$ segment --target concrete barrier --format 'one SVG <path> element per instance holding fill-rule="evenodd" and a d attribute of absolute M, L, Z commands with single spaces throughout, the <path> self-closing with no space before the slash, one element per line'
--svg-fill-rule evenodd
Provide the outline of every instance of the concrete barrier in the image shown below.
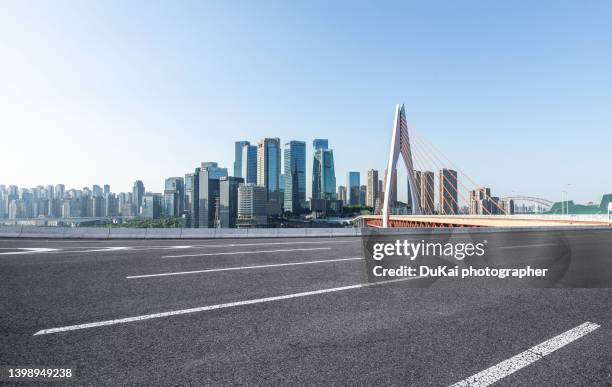
<path fill-rule="evenodd" d="M 146 235 L 146 229 L 142 228 L 110 228 L 109 239 L 144 239 Z"/>
<path fill-rule="evenodd" d="M 145 239 L 181 239 L 182 230 L 181 228 L 146 228 Z"/>
<path fill-rule="evenodd" d="M 361 229 L 357 228 L 335 228 L 331 229 L 331 235 L 334 237 L 347 236 L 361 236 Z"/>
<path fill-rule="evenodd" d="M 246 238 L 247 236 L 247 230 L 245 229 L 234 229 L 222 228 L 220 229 L 215 229 L 214 239 L 215 238 Z"/>
<path fill-rule="evenodd" d="M 109 239 L 110 228 L 94 227 L 76 227 L 74 228 L 67 228 L 64 238 L 87 239 Z"/>
<path fill-rule="evenodd" d="M 19 237 L 22 238 L 40 238 L 45 239 L 64 238 L 65 233 L 68 228 L 60 227 L 49 227 L 27 226 L 23 226 L 21 233 Z"/>
<path fill-rule="evenodd" d="M 306 229 L 304 228 L 284 228 L 282 229 L 278 229 L 278 236 L 281 237 L 306 237 Z"/>
<path fill-rule="evenodd" d="M 252 229 L 247 229 L 247 237 L 250 238 L 270 238 L 277 237 L 279 234 L 279 229 L 273 228 L 250 228 Z"/>
<path fill-rule="evenodd" d="M 0 237 L 3 238 L 18 238 L 22 231 L 22 227 L 24 226 L 0 226 Z"/>
<path fill-rule="evenodd" d="M 215 234 L 215 229 L 199 228 L 183 228 L 181 234 L 181 239 L 199 239 L 214 238 Z"/>

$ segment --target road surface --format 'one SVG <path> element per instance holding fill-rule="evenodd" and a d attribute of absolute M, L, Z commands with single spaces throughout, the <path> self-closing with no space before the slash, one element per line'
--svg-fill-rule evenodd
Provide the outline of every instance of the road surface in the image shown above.
<path fill-rule="evenodd" d="M 0 320 L 0 365 L 21 366 L 72 367 L 80 384 L 98 385 L 263 384 L 391 384 L 444 386 L 497 383 L 501 385 L 612 385 L 612 290 L 608 288 L 588 289 L 502 289 L 433 287 L 416 288 L 407 281 L 371 285 L 365 282 L 360 238 L 177 240 L 0 240 L 0 295 L 2 312 Z M 571 243 L 573 260 L 595 255 L 612 263 L 612 253 L 602 253 L 602 243 L 612 247 L 611 231 L 564 233 Z M 516 233 L 506 239 L 516 246 L 543 245 L 534 235 Z"/>

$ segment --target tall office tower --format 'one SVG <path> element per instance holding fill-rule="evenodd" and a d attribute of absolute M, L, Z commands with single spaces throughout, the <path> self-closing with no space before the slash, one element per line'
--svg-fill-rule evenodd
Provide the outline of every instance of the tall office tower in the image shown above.
<path fill-rule="evenodd" d="M 359 205 L 359 201 L 360 179 L 360 173 L 352 171 L 347 173 L 347 189 L 349 198 L 349 205 Z"/>
<path fill-rule="evenodd" d="M 340 199 L 343 203 L 343 205 L 344 205 L 348 204 L 347 193 L 347 188 L 348 187 L 340 185 L 342 186 L 338 186 L 337 197 L 339 201 Z"/>
<path fill-rule="evenodd" d="M 424 215 L 429 215 L 434 213 L 435 206 L 435 202 L 434 179 L 434 173 L 431 171 L 421 171 L 421 181 L 420 185 L 421 193 L 420 197 L 421 201 L 421 208 Z"/>
<path fill-rule="evenodd" d="M 291 141 L 285 144 L 284 149 L 284 211 L 294 214 L 300 214 L 305 206 L 306 196 L 305 192 L 306 188 L 306 143 L 301 141 Z"/>
<path fill-rule="evenodd" d="M 278 215 L 281 211 L 281 203 L 279 182 L 281 170 L 281 159 L 280 138 L 264 138 L 258 142 L 257 157 L 257 185 L 263 186 L 267 188 L 268 215 Z"/>
<path fill-rule="evenodd" d="M 483 187 L 475 190 L 470 191 L 470 206 L 469 211 L 470 215 L 491 215 L 492 213 L 491 191 L 490 188 Z"/>
<path fill-rule="evenodd" d="M 183 200 L 184 206 L 184 210 L 191 214 L 192 207 L 193 193 L 193 173 L 186 173 L 184 179 L 184 189 L 185 191 Z"/>
<path fill-rule="evenodd" d="M 219 179 L 222 177 L 227 177 L 227 169 L 218 167 L 217 163 L 213 162 L 203 162 L 200 168 L 196 169 L 197 173 L 194 176 L 194 185 L 193 189 L 194 195 L 193 199 L 194 203 L 197 201 L 197 217 L 195 210 L 192 213 L 192 227 L 201 228 L 210 228 L 214 227 L 217 200 L 219 197 Z"/>
<path fill-rule="evenodd" d="M 56 198 L 61 200 L 64 199 L 65 191 L 65 185 L 63 184 L 57 184 L 54 191 L 55 197 Z"/>
<path fill-rule="evenodd" d="M 238 228 L 261 227 L 267 225 L 267 191 L 266 187 L 256 185 L 252 183 L 238 185 L 238 213 L 237 226 Z"/>
<path fill-rule="evenodd" d="M 501 206 L 503 210 L 503 215 L 515 215 L 514 200 L 510 199 L 511 200 L 504 200 L 501 202 Z"/>
<path fill-rule="evenodd" d="M 364 206 L 366 205 L 367 193 L 367 187 L 366 185 L 362 185 L 360 186 L 359 197 L 359 204 L 360 206 Z"/>
<path fill-rule="evenodd" d="M 92 190 L 92 195 L 98 197 L 104 196 L 103 195 L 103 191 L 102 187 L 96 184 L 97 185 L 93 185 Z"/>
<path fill-rule="evenodd" d="M 379 196 L 379 189 L 378 191 L 379 186 L 378 171 L 373 169 L 372 169 L 367 172 L 367 192 L 366 205 L 373 208 L 375 207 Z"/>
<path fill-rule="evenodd" d="M 162 195 L 159 193 L 154 193 L 148 192 L 143 195 L 141 210 L 141 217 L 148 219 L 159 219 L 162 214 Z"/>
<path fill-rule="evenodd" d="M 439 184 L 439 197 L 440 215 L 454 215 L 458 214 L 458 207 L 457 182 L 458 184 L 457 175 L 457 171 L 444 168 L 439 171 L 439 176 L 438 180 Z"/>
<path fill-rule="evenodd" d="M 242 156 L 241 163 L 242 169 L 240 177 L 244 178 L 246 183 L 257 183 L 257 146 L 248 144 L 242 147 Z"/>
<path fill-rule="evenodd" d="M 111 190 L 110 192 L 110 186 L 109 184 L 105 184 L 103 187 L 103 191 L 104 195 L 110 194 Z"/>
<path fill-rule="evenodd" d="M 169 217 L 179 217 L 182 213 L 184 209 L 185 184 L 183 177 L 170 177 L 165 180 L 165 187 L 163 201 L 163 215 Z"/>
<path fill-rule="evenodd" d="M 238 189 L 240 184 L 244 183 L 244 179 L 239 177 L 221 177 L 220 182 L 220 187 L 219 206 L 218 210 L 219 216 L 219 223 L 221 228 L 235 228 L 238 214 Z"/>
<path fill-rule="evenodd" d="M 323 149 L 324 150 L 328 149 L 328 140 L 326 139 L 314 139 L 313 142 L 313 150 L 315 151 L 319 149 Z"/>
<path fill-rule="evenodd" d="M 117 215 L 120 216 L 130 216 L 131 214 L 131 204 L 132 203 L 128 202 L 128 198 L 127 193 L 123 192 L 117 195 Z"/>
<path fill-rule="evenodd" d="M 118 201 L 117 196 L 113 193 L 109 193 L 104 196 L 104 216 L 109 217 L 113 217 L 118 215 L 119 213 Z"/>
<path fill-rule="evenodd" d="M 133 194 L 133 198 L 132 207 L 133 205 L 132 213 L 135 217 L 140 215 L 140 208 L 142 204 L 142 199 L 144 195 L 145 191 L 144 184 L 140 179 L 134 182 L 132 193 Z"/>
<path fill-rule="evenodd" d="M 7 203 L 7 195 L 8 197 L 7 191 L 4 185 L 0 185 L 0 219 L 3 219 L 7 217 L 8 212 Z"/>
<path fill-rule="evenodd" d="M 202 162 L 201 164 L 201 168 L 207 168 L 210 178 L 217 179 L 219 179 L 224 176 L 228 176 L 228 172 L 227 168 L 225 168 L 219 167 L 217 162 Z"/>
<path fill-rule="evenodd" d="M 243 165 L 244 161 L 243 156 L 243 148 L 250 145 L 249 141 L 235 141 L 235 155 L 233 167 L 233 176 L 247 178 L 243 174 Z"/>
<path fill-rule="evenodd" d="M 312 199 L 319 199 L 332 200 L 336 199 L 336 182 L 333 153 L 333 150 L 328 148 L 328 141 L 325 139 L 315 139 L 313 142 L 313 161 L 312 184 Z"/>

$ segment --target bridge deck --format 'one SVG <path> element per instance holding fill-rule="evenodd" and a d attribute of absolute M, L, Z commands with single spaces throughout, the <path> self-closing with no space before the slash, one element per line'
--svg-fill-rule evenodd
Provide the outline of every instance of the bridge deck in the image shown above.
<path fill-rule="evenodd" d="M 529 216 L 478 216 L 462 215 L 452 216 L 430 215 L 393 215 L 389 217 L 389 226 L 397 228 L 409 227 L 413 228 L 424 227 L 539 227 L 562 226 L 592 225 L 599 226 L 612 226 L 612 222 L 605 220 L 587 220 L 571 218 L 560 218 Z M 363 218 L 365 225 L 372 227 L 382 227 L 382 215 L 364 215 Z"/>

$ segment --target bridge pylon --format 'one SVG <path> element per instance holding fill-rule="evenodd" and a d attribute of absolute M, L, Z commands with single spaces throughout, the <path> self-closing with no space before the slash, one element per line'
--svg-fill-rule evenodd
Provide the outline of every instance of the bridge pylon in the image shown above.
<path fill-rule="evenodd" d="M 392 175 L 395 170 L 399 156 L 401 154 L 408 172 L 408 178 L 410 189 L 410 198 L 412 206 L 412 214 L 418 215 L 422 214 L 420 202 L 420 192 L 417 191 L 417 185 L 415 181 L 415 176 L 410 141 L 409 137 L 404 105 L 397 104 L 395 111 L 395 116 L 389 156 L 385 177 L 384 186 L 384 194 L 382 210 L 382 227 L 385 228 L 389 227 L 389 222 L 390 208 L 391 204 L 389 199 L 396 196 L 391 192 L 397 190 L 396 186 L 392 182 L 393 180 Z"/>

